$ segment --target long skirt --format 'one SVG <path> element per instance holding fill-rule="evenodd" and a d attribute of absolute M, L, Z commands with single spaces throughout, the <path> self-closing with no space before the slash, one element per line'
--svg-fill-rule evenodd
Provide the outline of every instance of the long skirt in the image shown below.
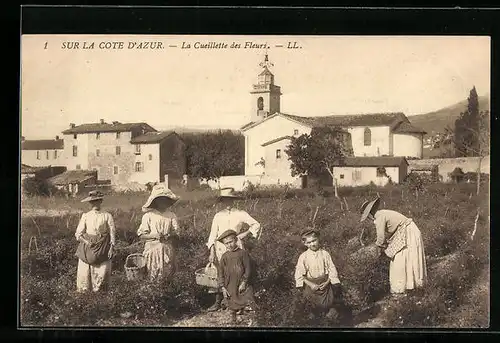
<path fill-rule="evenodd" d="M 97 265 L 90 265 L 86 263 L 79 259 L 78 261 L 77 274 L 77 291 L 82 292 L 87 291 L 90 289 L 95 292 L 108 289 L 110 284 L 111 276 L 111 259 Z"/>
<path fill-rule="evenodd" d="M 173 245 L 168 243 L 154 242 L 148 242 L 143 253 L 146 260 L 146 269 L 148 273 L 150 280 L 154 280 L 167 279 L 173 275 L 175 271 L 175 257 Z"/>
<path fill-rule="evenodd" d="M 423 241 L 419 230 L 415 223 L 412 223 L 406 227 L 406 247 L 396 254 L 390 263 L 389 270 L 389 277 L 391 293 L 403 293 L 407 290 L 412 290 L 423 286 L 427 280 L 427 273 L 426 264 Z"/>

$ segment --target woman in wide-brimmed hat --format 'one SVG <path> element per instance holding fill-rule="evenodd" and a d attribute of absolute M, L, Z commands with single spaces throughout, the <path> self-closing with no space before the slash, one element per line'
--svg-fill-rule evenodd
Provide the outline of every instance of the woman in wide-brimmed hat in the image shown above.
<path fill-rule="evenodd" d="M 142 208 L 145 213 L 142 218 L 140 226 L 137 232 L 140 239 L 145 241 L 145 245 L 143 254 L 146 260 L 146 269 L 151 280 L 166 279 L 172 276 L 175 271 L 175 251 L 172 242 L 173 235 L 178 235 L 179 228 L 176 215 L 167 209 L 179 200 L 179 197 L 175 194 L 163 184 L 159 184 L 154 186 L 149 197 Z"/>
<path fill-rule="evenodd" d="M 213 263 L 217 265 L 223 254 L 227 251 L 226 246 L 216 239 L 227 230 L 234 230 L 237 235 L 237 243 L 239 248 L 244 249 L 244 245 L 243 240 L 250 234 L 258 240 L 261 232 L 261 225 L 245 211 L 235 207 L 235 202 L 242 198 L 236 194 L 233 188 L 222 188 L 220 192 L 218 199 L 225 207 L 224 209 L 215 214 L 212 223 L 210 234 L 206 245 L 209 250 L 209 262 Z M 207 310 L 211 311 L 216 311 L 220 309 L 223 297 L 220 288 L 209 289 L 209 293 L 216 293 L 215 303 Z M 245 224 L 249 226 L 248 230 L 242 231 Z"/>
<path fill-rule="evenodd" d="M 111 272 L 111 259 L 113 255 L 113 247 L 115 244 L 115 227 L 113 218 L 110 213 L 101 210 L 101 206 L 104 196 L 100 191 L 91 191 L 87 197 L 81 202 L 87 202 L 91 205 L 91 210 L 83 214 L 79 222 L 75 235 L 80 244 L 75 255 L 79 258 L 77 270 L 77 291 L 81 292 L 89 290 L 98 291 L 102 289 L 106 289 L 110 284 Z"/>
<path fill-rule="evenodd" d="M 391 260 L 389 270 L 390 291 L 394 295 L 399 295 L 404 294 L 407 290 L 411 290 L 422 287 L 425 283 L 427 278 L 426 262 L 425 258 L 423 240 L 419 229 L 412 219 L 407 217 L 396 211 L 385 209 L 379 209 L 380 197 L 374 200 L 364 202 L 361 207 L 361 223 L 367 219 L 373 220 L 376 228 L 376 245 L 379 249 L 380 254 L 385 253 Z"/>

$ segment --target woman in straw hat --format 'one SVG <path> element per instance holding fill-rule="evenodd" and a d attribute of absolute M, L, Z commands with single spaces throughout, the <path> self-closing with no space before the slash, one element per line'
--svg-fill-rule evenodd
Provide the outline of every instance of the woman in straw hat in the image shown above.
<path fill-rule="evenodd" d="M 80 220 L 75 234 L 76 238 L 80 243 L 77 250 L 76 255 L 79 258 L 77 270 L 77 291 L 82 292 L 91 289 L 95 292 L 108 287 L 110 283 L 111 273 L 111 259 L 113 255 L 113 247 L 115 244 L 115 227 L 113 217 L 107 212 L 100 210 L 104 195 L 98 191 L 91 191 L 87 197 L 81 202 L 87 202 L 91 205 L 91 210 L 83 214 Z"/>
<path fill-rule="evenodd" d="M 250 234 L 257 239 L 260 239 L 261 225 L 245 211 L 235 207 L 235 201 L 241 200 L 240 196 L 236 195 L 233 188 L 225 188 L 220 190 L 220 194 L 218 200 L 226 207 L 214 215 L 212 223 L 210 234 L 206 245 L 209 250 L 209 262 L 213 263 L 217 266 L 222 256 L 227 250 L 225 245 L 216 239 L 223 233 L 228 230 L 234 230 L 237 235 L 237 244 L 239 248 L 244 249 L 243 240 Z M 209 293 L 216 293 L 215 303 L 207 311 L 215 311 L 220 310 L 223 296 L 220 288 L 209 289 Z M 248 230 L 242 231 L 244 223 L 249 226 Z"/>
<path fill-rule="evenodd" d="M 153 187 L 150 195 L 142 209 L 146 213 L 143 215 L 141 223 L 137 233 L 141 240 L 145 240 L 145 245 L 143 254 L 146 260 L 146 269 L 151 280 L 157 280 L 161 278 L 168 279 L 175 271 L 175 253 L 171 238 L 178 233 L 179 228 L 176 215 L 167 209 L 179 200 L 177 196 L 163 184 L 158 184 Z"/>
<path fill-rule="evenodd" d="M 423 241 L 419 229 L 412 219 L 405 216 L 396 211 L 384 209 L 379 209 L 380 197 L 372 201 L 367 201 L 362 204 L 361 209 L 361 222 L 367 219 L 373 220 L 376 228 L 376 244 L 380 254 L 385 253 L 391 260 L 389 270 L 390 291 L 394 295 L 400 295 L 405 294 L 406 290 L 413 290 L 421 287 L 425 284 L 427 277 L 426 262 L 425 258 Z"/>

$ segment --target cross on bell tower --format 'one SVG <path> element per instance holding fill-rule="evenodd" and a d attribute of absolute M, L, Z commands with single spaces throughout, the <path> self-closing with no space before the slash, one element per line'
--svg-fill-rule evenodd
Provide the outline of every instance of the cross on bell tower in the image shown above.
<path fill-rule="evenodd" d="M 280 111 L 280 96 L 282 95 L 280 87 L 274 84 L 274 76 L 269 69 L 274 66 L 269 60 L 267 48 L 264 59 L 259 65 L 262 69 L 261 73 L 258 76 L 258 80 L 257 84 L 254 84 L 252 89 L 250 92 L 252 95 L 252 105 L 251 122 L 257 122 L 273 114 Z"/>

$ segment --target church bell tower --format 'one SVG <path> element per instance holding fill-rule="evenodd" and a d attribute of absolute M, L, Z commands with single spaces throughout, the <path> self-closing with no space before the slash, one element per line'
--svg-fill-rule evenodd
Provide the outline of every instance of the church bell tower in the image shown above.
<path fill-rule="evenodd" d="M 282 95 L 280 87 L 274 84 L 274 76 L 269 69 L 273 64 L 269 61 L 267 51 L 264 60 L 264 61 L 260 63 L 262 70 L 258 77 L 258 83 L 253 85 L 252 89 L 250 92 L 252 96 L 251 117 L 251 122 L 258 122 L 275 113 L 280 111 L 280 96 Z"/>

